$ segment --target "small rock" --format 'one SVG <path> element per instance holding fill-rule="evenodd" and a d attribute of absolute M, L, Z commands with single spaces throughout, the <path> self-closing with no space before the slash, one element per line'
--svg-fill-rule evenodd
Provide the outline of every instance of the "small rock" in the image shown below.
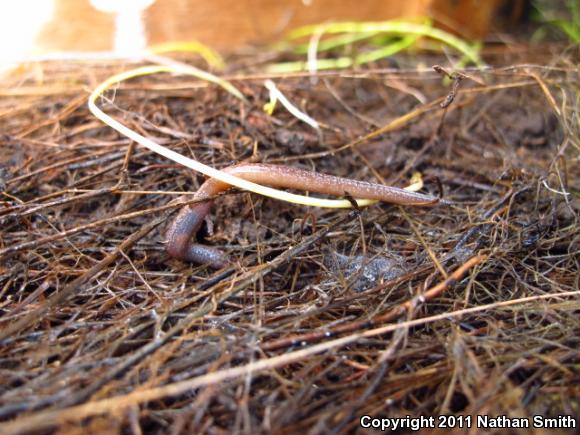
<path fill-rule="evenodd" d="M 325 261 L 326 265 L 336 274 L 341 274 L 347 281 L 355 292 L 362 292 L 376 286 L 383 282 L 393 279 L 405 273 L 398 261 L 381 256 L 365 256 L 361 255 L 352 257 L 333 252 L 328 254 Z"/>

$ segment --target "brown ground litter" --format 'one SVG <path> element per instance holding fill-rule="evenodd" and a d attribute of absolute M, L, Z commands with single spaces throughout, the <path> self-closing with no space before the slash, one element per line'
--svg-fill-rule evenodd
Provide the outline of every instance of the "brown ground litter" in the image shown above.
<path fill-rule="evenodd" d="M 416 71 L 411 61 L 432 65 L 445 61 L 437 56 L 400 57 L 402 69 L 384 68 L 386 63 L 355 71 L 321 73 L 316 81 L 303 74 L 274 78 L 279 88 L 295 103 L 325 126 L 321 143 L 314 131 L 279 107 L 271 118 L 261 110 L 268 97 L 261 74 L 249 68 L 249 56 L 230 59 L 227 75 L 251 102 L 246 106 L 222 90 L 185 77 L 162 75 L 132 80 L 106 96 L 100 105 L 138 132 L 188 156 L 220 168 L 245 160 L 286 164 L 357 179 L 404 185 L 415 170 L 423 174 L 426 192 L 457 202 L 452 206 L 408 208 L 381 204 L 356 211 L 317 209 L 283 203 L 234 190 L 219 197 L 213 211 L 213 230 L 202 233 L 204 242 L 224 249 L 235 259 L 231 266 L 217 271 L 168 259 L 163 246 L 165 227 L 182 203 L 182 192 L 194 192 L 204 178 L 135 145 L 93 117 L 86 108 L 87 93 L 104 78 L 131 66 L 117 62 L 33 64 L 0 83 L 0 402 L 0 433 L 14 433 L 54 428 L 60 433 L 193 433 L 298 433 L 346 433 L 358 429 L 360 416 L 505 415 L 512 417 L 578 415 L 579 309 L 578 152 L 579 148 L 577 52 L 519 54 L 517 66 L 464 70 L 465 77 L 454 85 L 432 70 Z M 496 64 L 508 61 L 496 53 Z"/>

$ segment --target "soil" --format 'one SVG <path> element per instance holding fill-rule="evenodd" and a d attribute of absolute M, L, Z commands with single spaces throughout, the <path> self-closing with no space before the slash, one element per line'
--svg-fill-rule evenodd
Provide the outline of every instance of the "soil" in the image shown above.
<path fill-rule="evenodd" d="M 216 199 L 210 226 L 200 231 L 200 241 L 228 251 L 232 264 L 220 270 L 170 259 L 164 251 L 164 230 L 181 205 L 182 193 L 194 192 L 205 178 L 135 145 L 89 114 L 85 93 L 111 74 L 132 67 L 118 62 L 31 64 L 1 83 L 0 129 L 0 433 L 53 429 L 60 433 L 231 433 L 345 433 L 359 430 L 359 416 L 413 417 L 455 414 L 517 417 L 578 415 L 578 285 L 579 281 L 578 178 L 577 52 L 560 57 L 549 52 L 489 57 L 491 68 L 466 70 L 454 100 L 445 110 L 441 106 L 452 86 L 432 69 L 415 67 L 445 62 L 440 56 L 416 54 L 397 58 L 397 69 L 379 63 L 358 70 L 321 73 L 315 81 L 303 73 L 272 78 L 288 98 L 323 125 L 322 136 L 279 106 L 270 117 L 262 109 L 268 98 L 261 73 L 249 67 L 248 53 L 227 62 L 238 67 L 222 73 L 250 99 L 247 106 L 215 86 L 199 86 L 193 79 L 164 75 L 131 80 L 99 104 L 128 126 L 174 150 L 220 169 L 243 160 L 285 164 L 350 178 L 406 186 L 415 171 L 424 179 L 424 191 L 454 202 L 452 206 L 408 207 L 380 204 L 349 212 L 292 205 L 234 189 Z"/>

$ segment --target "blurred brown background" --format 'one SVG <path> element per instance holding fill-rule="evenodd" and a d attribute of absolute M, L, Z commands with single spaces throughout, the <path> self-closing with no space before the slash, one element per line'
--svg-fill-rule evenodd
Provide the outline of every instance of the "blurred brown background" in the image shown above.
<path fill-rule="evenodd" d="M 432 17 L 439 25 L 468 38 L 481 38 L 498 25 L 495 18 L 500 10 L 517 17 L 526 0 L 283 0 L 123 0 L 21 0 L 0 6 L 0 15 L 4 15 L 4 31 L 10 33 L 1 47 L 3 53 L 18 50 L 15 44 L 26 42 L 21 50 L 27 53 L 43 53 L 53 51 L 93 51 L 118 49 L 120 36 L 126 39 L 128 48 L 170 41 L 197 40 L 219 50 L 226 51 L 250 44 L 264 44 L 280 38 L 289 30 L 301 25 L 334 21 L 357 20 L 375 21 L 403 17 Z M 39 15 L 33 23 L 31 16 Z M 24 18 L 28 22 L 18 23 Z M 19 14 L 17 8 L 24 8 Z"/>

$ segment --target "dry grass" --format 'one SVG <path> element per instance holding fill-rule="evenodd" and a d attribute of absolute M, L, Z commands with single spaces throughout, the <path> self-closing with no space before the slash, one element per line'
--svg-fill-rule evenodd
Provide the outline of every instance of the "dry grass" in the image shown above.
<path fill-rule="evenodd" d="M 233 266 L 217 271 L 168 259 L 163 248 L 164 229 L 183 192 L 194 192 L 203 179 L 138 147 L 132 150 L 126 140 L 90 116 L 86 107 L 87 92 L 108 75 L 128 67 L 120 64 L 35 64 L 0 83 L 0 150 L 0 416 L 0 433 L 12 433 L 58 427 L 58 432 L 258 433 L 344 433 L 357 429 L 360 416 L 421 416 L 445 414 L 531 416 L 578 415 L 579 311 L 578 149 L 578 72 L 573 62 L 578 52 L 556 58 L 548 54 L 541 64 L 467 71 L 453 102 L 445 110 L 440 107 L 451 89 L 437 73 L 404 69 L 377 69 L 321 74 L 316 82 L 301 74 L 275 79 L 284 93 L 326 127 L 322 144 L 311 130 L 280 109 L 270 118 L 261 109 L 268 96 L 260 76 L 247 68 L 247 59 L 233 59 L 229 76 L 251 101 L 246 107 L 221 90 L 178 77 L 163 76 L 134 80 L 103 105 L 135 130 L 182 153 L 218 167 L 245 160 L 294 165 L 343 176 L 402 185 L 416 169 L 425 176 L 427 189 L 458 203 L 452 207 L 413 208 L 379 205 L 355 212 L 309 209 L 233 191 L 217 200 L 214 232 L 205 239 L 230 251 Z M 442 61 L 425 57 L 426 65 Z"/>

